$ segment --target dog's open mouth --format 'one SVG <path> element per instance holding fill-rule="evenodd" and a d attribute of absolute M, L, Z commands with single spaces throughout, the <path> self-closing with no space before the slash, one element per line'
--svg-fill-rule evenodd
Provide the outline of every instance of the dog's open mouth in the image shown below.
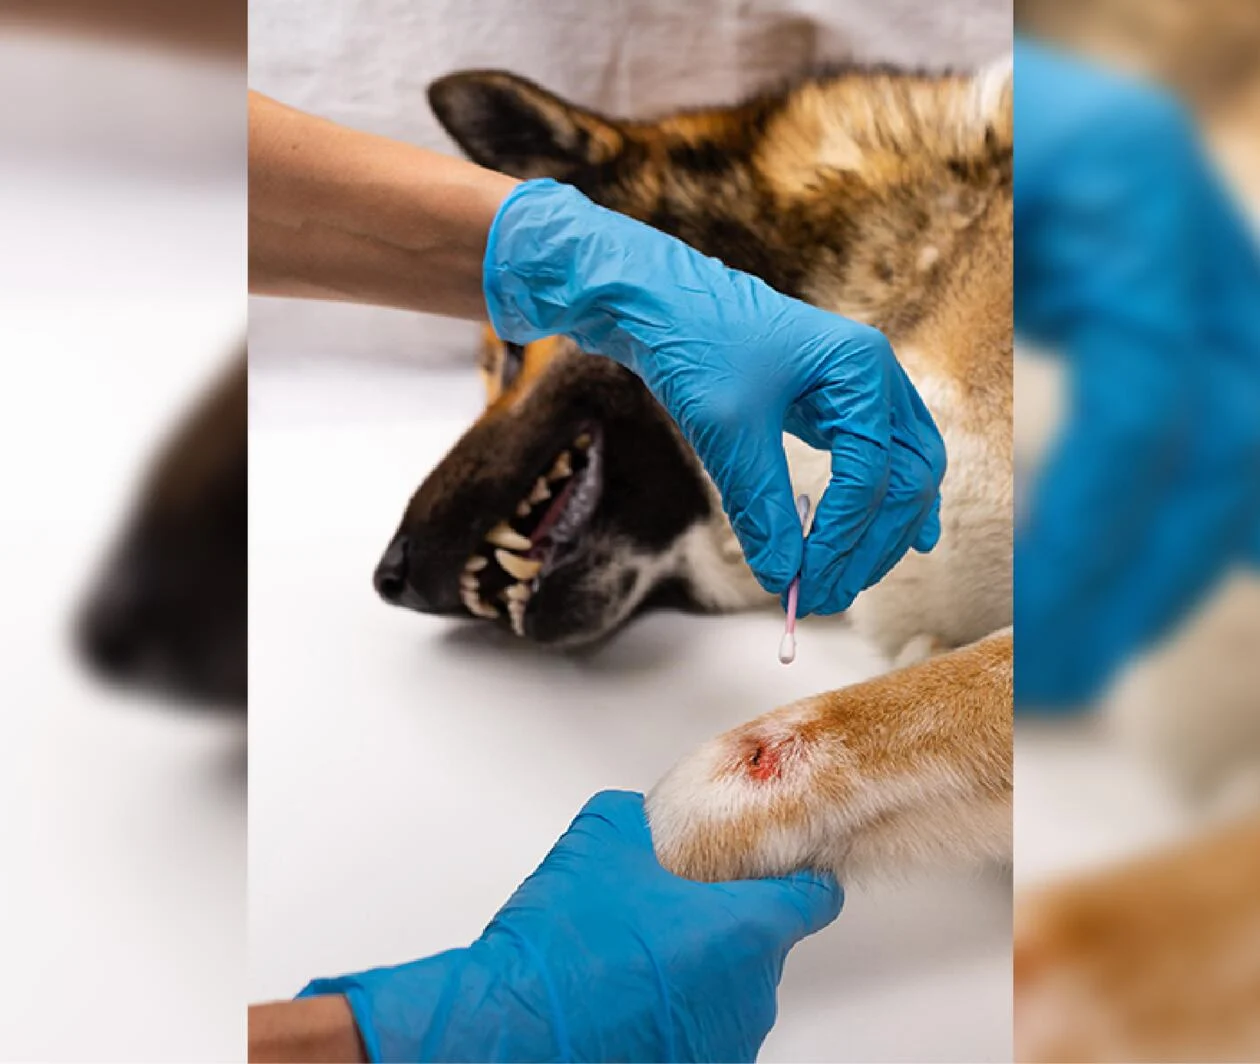
<path fill-rule="evenodd" d="M 461 599 L 469 612 L 478 617 L 497 620 L 506 615 L 515 634 L 523 637 L 529 602 L 547 576 L 575 555 L 578 540 L 594 512 L 602 489 L 602 433 L 597 425 L 587 424 L 580 426 L 570 446 L 560 451 L 545 472 L 532 480 L 511 515 L 495 524 L 465 563 L 460 579 Z"/>

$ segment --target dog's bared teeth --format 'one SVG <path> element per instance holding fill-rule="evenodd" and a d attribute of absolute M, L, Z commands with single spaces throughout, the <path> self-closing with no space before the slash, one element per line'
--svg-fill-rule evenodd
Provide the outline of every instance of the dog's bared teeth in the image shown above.
<path fill-rule="evenodd" d="M 486 534 L 485 539 L 493 545 L 511 550 L 526 551 L 530 549 L 532 545 L 529 539 L 517 532 L 504 522 L 500 522 Z"/>
<path fill-rule="evenodd" d="M 510 605 L 513 603 L 523 603 L 527 602 L 531 594 L 530 590 L 522 581 L 508 586 L 501 594 Z"/>
<path fill-rule="evenodd" d="M 528 498 L 528 502 L 535 505 L 544 501 L 551 496 L 550 488 L 545 477 L 539 477 Z"/>
<path fill-rule="evenodd" d="M 524 558 L 509 551 L 498 548 L 495 552 L 495 559 L 504 570 L 519 581 L 529 581 L 539 573 L 542 567 L 541 561 Z"/>
<path fill-rule="evenodd" d="M 464 604 L 469 611 L 476 616 L 488 619 L 497 619 L 500 615 L 498 609 L 482 600 L 477 592 L 461 589 L 461 597 Z"/>
<path fill-rule="evenodd" d="M 592 436 L 588 432 L 583 432 L 577 436 L 574 441 L 574 445 L 576 449 L 584 451 L 588 449 L 592 442 Z"/>
<path fill-rule="evenodd" d="M 560 453 L 548 475 L 548 479 L 554 481 L 562 479 L 572 475 L 573 470 L 570 452 L 566 450 Z"/>
<path fill-rule="evenodd" d="M 484 569 L 488 564 L 488 559 L 483 555 L 478 554 L 470 557 L 464 564 L 464 572 L 469 573 L 475 573 Z"/>
<path fill-rule="evenodd" d="M 517 504 L 515 512 L 516 516 L 523 518 L 528 516 L 532 511 L 532 507 L 529 501 L 524 500 Z"/>
<path fill-rule="evenodd" d="M 508 612 L 513 632 L 519 637 L 525 638 L 524 626 L 525 602 L 513 600 L 508 603 Z"/>
<path fill-rule="evenodd" d="M 480 584 L 478 579 L 475 574 L 464 572 L 460 578 L 460 584 L 461 592 L 468 592 L 475 593 L 479 591 Z"/>

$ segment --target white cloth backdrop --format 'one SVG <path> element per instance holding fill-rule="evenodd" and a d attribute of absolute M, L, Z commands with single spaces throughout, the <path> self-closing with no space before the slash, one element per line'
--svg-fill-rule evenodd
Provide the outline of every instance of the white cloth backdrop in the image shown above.
<path fill-rule="evenodd" d="M 445 151 L 455 150 L 430 114 L 424 94 L 429 81 L 460 68 L 499 67 L 531 77 L 556 92 L 610 113 L 641 116 L 675 107 L 733 101 L 761 86 L 828 60 L 855 58 L 931 66 L 971 66 L 999 55 L 1011 45 L 1010 0 L 664 0 L 250 0 L 250 78 L 252 87 L 283 101 L 355 127 Z M 411 361 L 434 366 L 469 358 L 475 341 L 471 326 L 390 310 L 256 298 L 251 307 L 251 354 L 258 361 L 330 355 Z"/>

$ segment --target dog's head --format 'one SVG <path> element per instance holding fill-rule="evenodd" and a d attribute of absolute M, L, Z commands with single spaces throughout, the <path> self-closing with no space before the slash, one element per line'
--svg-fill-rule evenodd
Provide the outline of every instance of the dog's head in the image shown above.
<path fill-rule="evenodd" d="M 549 176 L 572 184 L 597 202 L 648 223 L 797 297 L 865 319 L 892 333 L 921 314 L 936 269 L 984 205 L 1001 169 L 1009 179 L 1009 139 L 985 131 L 1009 105 L 1009 78 L 923 77 L 853 68 L 732 107 L 676 114 L 653 122 L 614 121 L 564 101 L 525 79 L 499 72 L 471 72 L 444 77 L 430 87 L 430 101 L 439 120 L 474 161 L 522 178 Z M 429 612 L 485 616 L 541 643 L 577 644 L 607 635 L 645 604 L 665 602 L 707 610 L 740 608 L 765 599 L 746 566 L 711 484 L 668 416 L 632 373 L 557 338 L 519 348 L 490 338 L 483 366 L 490 400 L 484 414 L 417 490 L 376 572 L 376 588 L 387 601 Z"/>
<path fill-rule="evenodd" d="M 150 687 L 185 698 L 245 706 L 247 662 L 247 435 L 246 370 L 243 358 L 199 403 L 174 434 L 151 469 L 119 543 L 111 554 L 79 618 L 77 636 L 82 653 L 97 672 L 113 680 Z"/>

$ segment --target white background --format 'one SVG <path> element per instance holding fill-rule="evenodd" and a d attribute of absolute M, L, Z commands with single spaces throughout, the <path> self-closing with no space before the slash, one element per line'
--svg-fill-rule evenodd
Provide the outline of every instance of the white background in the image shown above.
<path fill-rule="evenodd" d="M 156 57 L 142 51 L 13 37 L 0 39 L 0 289 L 0 588 L 0 1048 L 0 1060 L 224 1061 L 243 1058 L 245 978 L 245 729 L 239 715 L 197 714 L 103 688 L 84 674 L 69 650 L 67 628 L 124 516 L 156 444 L 222 364 L 244 328 L 245 249 L 241 69 Z"/>

